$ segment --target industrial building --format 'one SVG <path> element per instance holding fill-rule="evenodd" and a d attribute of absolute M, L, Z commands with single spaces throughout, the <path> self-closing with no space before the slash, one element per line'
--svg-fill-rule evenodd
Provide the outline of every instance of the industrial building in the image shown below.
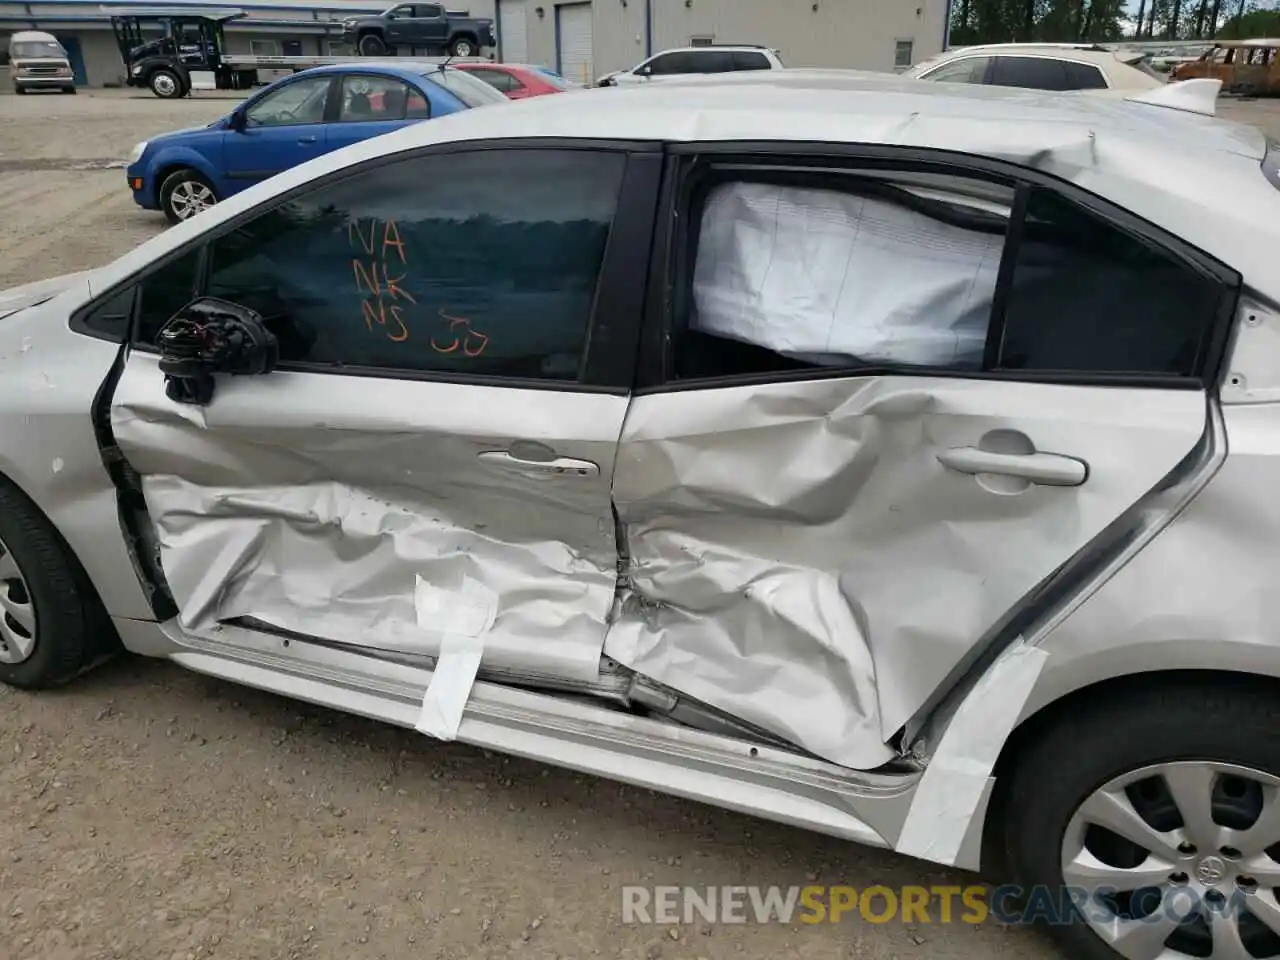
<path fill-rule="evenodd" d="M 498 59 L 547 65 L 578 82 L 588 82 L 607 72 L 631 66 L 664 48 L 710 43 L 760 43 L 778 49 L 786 65 L 884 70 L 902 69 L 943 49 L 949 0 L 460 0 L 447 4 L 449 9 L 497 21 Z M 348 54 L 332 31 L 333 20 L 389 8 L 392 0 L 336 0 L 331 4 L 309 0 L 254 0 L 236 5 L 249 15 L 227 26 L 227 53 L 282 55 Z M 108 18 L 101 12 L 102 0 L 0 0 L 0 51 L 13 31 L 39 29 L 55 34 L 68 50 L 79 85 L 94 87 L 119 84 L 124 70 Z M 163 2 L 166 7 L 228 6 L 227 2 Z M 113 0 L 113 7 L 129 3 Z"/>

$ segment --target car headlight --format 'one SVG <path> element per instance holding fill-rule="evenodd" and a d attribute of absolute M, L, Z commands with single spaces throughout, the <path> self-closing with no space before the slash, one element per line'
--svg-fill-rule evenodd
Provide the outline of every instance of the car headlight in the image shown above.
<path fill-rule="evenodd" d="M 131 75 L 136 76 L 141 75 L 143 67 L 139 65 L 136 65 L 131 68 Z"/>
<path fill-rule="evenodd" d="M 147 146 L 147 141 L 144 140 L 136 144 L 132 149 L 129 155 L 128 163 L 132 165 L 140 160 Z"/>

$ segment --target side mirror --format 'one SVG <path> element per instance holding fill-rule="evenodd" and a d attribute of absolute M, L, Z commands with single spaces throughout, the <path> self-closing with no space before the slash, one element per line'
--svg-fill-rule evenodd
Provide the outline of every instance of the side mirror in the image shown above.
<path fill-rule="evenodd" d="M 247 125 L 247 111 L 243 107 L 232 112 L 229 118 L 228 128 L 234 132 L 243 132 Z"/>
<path fill-rule="evenodd" d="M 652 73 L 652 66 L 647 65 L 638 69 L 636 73 L 641 76 L 650 76 Z"/>
<path fill-rule="evenodd" d="M 197 299 L 182 309 L 160 329 L 156 342 L 160 353 L 159 368 L 165 376 L 165 394 L 174 402 L 207 405 L 213 398 L 215 373 L 235 375 L 261 375 L 273 370 L 279 358 L 278 339 L 265 325 L 261 316 L 251 309 L 222 299 L 206 297 Z"/>

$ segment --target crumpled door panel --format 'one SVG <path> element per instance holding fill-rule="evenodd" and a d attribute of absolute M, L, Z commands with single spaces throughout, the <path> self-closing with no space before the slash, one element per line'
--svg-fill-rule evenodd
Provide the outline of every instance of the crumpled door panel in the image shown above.
<path fill-rule="evenodd" d="M 1157 484 L 1193 448 L 1205 428 L 1205 399 L 1199 392 L 1102 388 L 942 378 L 866 377 L 671 392 L 637 397 L 628 412 L 617 465 L 615 502 L 631 556 L 630 582 L 635 594 L 606 638 L 605 653 L 642 674 L 774 733 L 830 761 L 863 770 L 893 756 L 885 742 L 922 704 L 975 643 L 1026 594 Z M 1085 460 L 1090 474 L 1081 487 L 1027 486 L 1018 493 L 942 465 L 938 453 L 981 443 L 996 430 L 1020 432 L 1039 449 Z"/>
<path fill-rule="evenodd" d="M 347 644 L 428 656 L 437 656 L 442 638 L 414 603 L 418 579 L 445 591 L 469 578 L 497 597 L 493 626 L 484 639 L 484 662 L 497 668 L 590 681 L 598 677 L 606 620 L 616 595 L 617 559 L 609 491 L 614 453 L 626 406 L 626 398 L 278 371 L 263 377 L 221 378 L 213 403 L 205 408 L 173 403 L 164 396 L 163 378 L 152 356 L 134 354 L 126 365 L 113 401 L 112 424 L 118 444 L 141 479 L 165 574 L 185 628 L 202 633 L 234 618 L 251 618 L 284 630 Z M 600 475 L 566 479 L 533 477 L 487 466 L 478 453 L 506 449 L 516 438 L 546 442 L 563 454 L 599 463 Z"/>

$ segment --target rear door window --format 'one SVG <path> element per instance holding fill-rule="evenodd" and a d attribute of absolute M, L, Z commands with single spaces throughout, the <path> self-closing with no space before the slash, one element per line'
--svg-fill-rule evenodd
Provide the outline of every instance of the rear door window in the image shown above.
<path fill-rule="evenodd" d="M 1105 89 L 1107 84 L 1102 72 L 1096 65 L 1074 62 L 1063 62 L 1063 66 L 1066 76 L 1067 90 Z"/>
<path fill-rule="evenodd" d="M 1067 75 L 1062 61 L 1044 57 L 996 56 L 991 83 L 997 85 L 1053 91 L 1068 90 Z"/>
<path fill-rule="evenodd" d="M 729 51 L 708 51 L 697 53 L 694 58 L 695 71 L 704 74 L 730 72 L 734 71 L 734 54 Z"/>
<path fill-rule="evenodd" d="M 968 57 L 944 65 L 926 74 L 923 78 L 931 81 L 979 84 L 984 82 L 990 62 L 990 58 L 984 57 Z"/>
<path fill-rule="evenodd" d="M 738 51 L 733 53 L 734 70 L 747 70 L 770 69 L 771 65 L 764 53 L 752 51 Z"/>

